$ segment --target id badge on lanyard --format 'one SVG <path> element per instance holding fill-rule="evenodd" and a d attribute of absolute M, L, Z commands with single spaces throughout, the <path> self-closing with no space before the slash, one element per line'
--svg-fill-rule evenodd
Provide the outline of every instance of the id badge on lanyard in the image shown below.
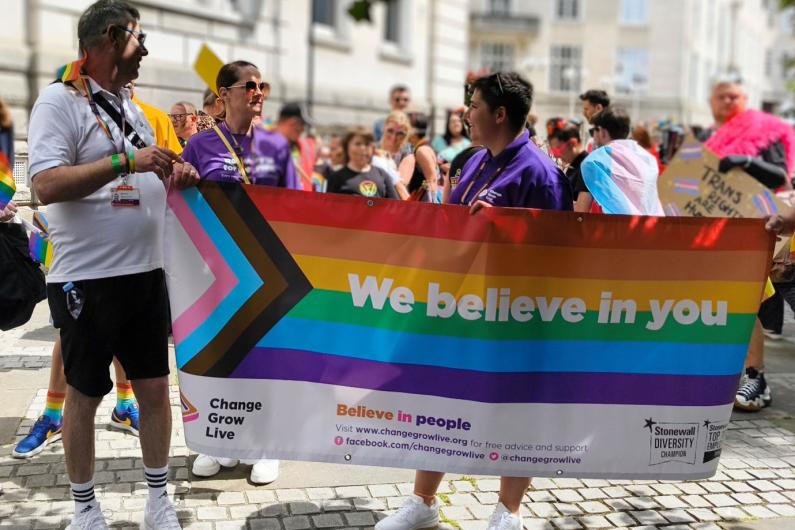
<path fill-rule="evenodd" d="M 120 127 L 121 141 L 121 148 L 118 148 L 114 140 L 112 132 L 98 110 L 94 95 L 90 88 L 89 84 L 84 77 L 83 82 L 89 104 L 94 115 L 98 123 L 105 133 L 109 140 L 117 156 L 125 152 L 125 138 L 126 118 L 123 104 L 124 100 L 120 96 L 120 119 L 121 123 L 116 125 Z M 119 186 L 111 187 L 111 207 L 140 207 L 141 197 L 140 189 L 128 183 L 128 174 L 124 173 L 120 175 L 122 183 Z"/>

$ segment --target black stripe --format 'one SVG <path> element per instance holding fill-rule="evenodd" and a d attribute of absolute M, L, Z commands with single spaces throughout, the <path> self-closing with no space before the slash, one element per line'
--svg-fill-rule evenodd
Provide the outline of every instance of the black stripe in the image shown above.
<path fill-rule="evenodd" d="M 153 474 L 145 473 L 145 477 L 148 478 L 160 478 L 165 477 L 169 474 L 166 472 L 165 473 L 159 474 Z"/>
<path fill-rule="evenodd" d="M 71 491 L 74 493 L 82 493 L 93 492 L 94 490 L 94 486 L 92 486 L 88 488 L 83 490 L 77 490 L 73 488 L 71 488 Z"/>
<path fill-rule="evenodd" d="M 79 496 L 73 495 L 73 498 L 78 501 L 84 502 L 92 500 L 96 497 L 94 496 L 96 495 L 92 494 L 91 495 L 83 496 Z"/>
<path fill-rule="evenodd" d="M 97 104 L 102 107 L 121 131 L 122 121 L 121 114 L 115 108 L 101 93 L 94 94 L 94 99 Z M 136 148 L 141 149 L 147 146 L 146 145 L 131 125 L 129 121 L 125 120 L 125 127 L 122 133 Z"/>

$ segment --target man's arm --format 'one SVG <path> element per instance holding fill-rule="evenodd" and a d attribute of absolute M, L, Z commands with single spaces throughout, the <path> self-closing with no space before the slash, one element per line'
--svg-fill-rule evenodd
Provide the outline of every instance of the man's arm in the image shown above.
<path fill-rule="evenodd" d="M 32 184 L 37 195 L 44 205 L 48 204 L 76 200 L 86 197 L 104 186 L 119 176 L 113 166 L 110 155 L 94 162 L 72 166 L 59 166 L 44 170 L 34 176 L 32 180 Z M 181 158 L 170 150 L 154 146 L 150 146 L 143 149 L 135 151 L 134 158 L 136 173 L 154 172 L 162 181 L 172 174 L 172 162 L 182 162 Z M 127 154 L 120 154 L 119 159 L 123 168 L 127 168 Z"/>

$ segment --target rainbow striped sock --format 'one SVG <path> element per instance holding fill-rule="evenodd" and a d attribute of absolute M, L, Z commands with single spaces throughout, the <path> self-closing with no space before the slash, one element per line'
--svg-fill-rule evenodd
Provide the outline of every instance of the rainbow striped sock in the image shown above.
<path fill-rule="evenodd" d="M 117 400 L 116 407 L 117 411 L 123 411 L 135 403 L 135 396 L 133 392 L 131 384 L 117 383 Z"/>
<path fill-rule="evenodd" d="M 63 412 L 65 397 L 65 393 L 61 393 L 49 391 L 48 390 L 45 408 L 43 414 L 52 420 L 52 421 L 57 423 L 62 421 Z"/>

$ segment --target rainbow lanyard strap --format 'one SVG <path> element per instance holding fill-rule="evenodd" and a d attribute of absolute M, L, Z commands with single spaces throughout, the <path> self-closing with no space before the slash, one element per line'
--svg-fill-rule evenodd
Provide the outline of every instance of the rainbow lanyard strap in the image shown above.
<path fill-rule="evenodd" d="M 112 145 L 116 154 L 125 152 L 125 138 L 126 120 L 123 103 L 123 99 L 120 99 L 120 103 L 121 127 L 120 131 L 122 136 L 120 149 L 116 144 L 111 131 L 109 127 L 101 115 L 98 108 L 86 76 L 79 76 L 84 89 L 84 94 L 95 117 L 98 123 L 105 133 Z"/>
<path fill-rule="evenodd" d="M 480 194 L 494 182 L 503 171 L 507 165 L 507 163 L 501 166 L 491 175 L 487 181 L 467 204 L 471 206 Z M 467 187 L 461 197 L 461 203 L 464 204 L 466 199 L 477 180 L 481 177 L 486 165 L 488 161 L 484 160 L 480 166 L 477 173 Z"/>

